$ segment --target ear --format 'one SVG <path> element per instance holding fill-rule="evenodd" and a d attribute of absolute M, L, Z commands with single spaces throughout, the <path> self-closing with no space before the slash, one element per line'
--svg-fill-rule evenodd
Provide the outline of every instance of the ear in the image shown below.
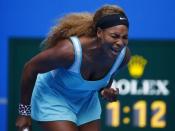
<path fill-rule="evenodd" d="M 103 30 L 102 29 L 98 27 L 97 30 L 97 37 L 100 38 L 101 38 L 103 34 Z"/>

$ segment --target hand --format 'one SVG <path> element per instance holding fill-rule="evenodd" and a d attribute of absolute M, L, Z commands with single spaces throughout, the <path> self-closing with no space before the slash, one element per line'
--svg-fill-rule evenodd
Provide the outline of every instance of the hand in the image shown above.
<path fill-rule="evenodd" d="M 103 98 L 108 101 L 111 102 L 113 102 L 117 100 L 117 95 L 119 94 L 119 90 L 117 87 L 116 89 L 110 88 L 104 88 L 101 92 L 101 94 L 102 98 Z"/>
<path fill-rule="evenodd" d="M 31 125 L 32 121 L 30 116 L 23 116 L 19 115 L 17 118 L 16 122 L 16 126 L 18 129 L 18 131 L 26 131 L 24 129 L 27 128 L 29 129 L 27 131 L 33 131 L 31 129 Z"/>

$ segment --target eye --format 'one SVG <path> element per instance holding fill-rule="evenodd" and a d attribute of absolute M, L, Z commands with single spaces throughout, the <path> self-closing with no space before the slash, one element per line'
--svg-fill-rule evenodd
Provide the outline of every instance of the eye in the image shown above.
<path fill-rule="evenodd" d="M 120 35 L 116 34 L 111 34 L 111 37 L 117 39 L 115 38 L 120 38 Z"/>

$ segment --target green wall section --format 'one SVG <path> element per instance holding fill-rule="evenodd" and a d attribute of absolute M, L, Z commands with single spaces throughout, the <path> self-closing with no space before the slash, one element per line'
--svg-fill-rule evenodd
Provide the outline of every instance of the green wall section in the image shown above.
<path fill-rule="evenodd" d="M 116 77 L 116 81 L 115 85 L 120 88 L 120 94 L 118 97 L 119 101 L 112 103 L 108 103 L 102 99 L 102 106 L 103 110 L 102 117 L 102 131 L 116 131 L 114 130 L 126 131 L 130 130 L 137 131 L 156 131 L 160 130 L 165 131 L 172 131 L 175 127 L 173 124 L 175 120 L 174 114 L 175 106 L 174 100 L 175 92 L 175 83 L 174 74 L 175 60 L 173 55 L 175 51 L 175 41 L 147 41 L 139 40 L 141 41 L 132 40 L 129 45 L 133 56 L 138 55 L 142 57 L 147 60 L 143 75 L 139 78 L 134 78 L 129 74 L 128 67 L 123 68 Z M 22 70 L 24 65 L 32 56 L 36 55 L 39 51 L 39 45 L 42 39 L 22 38 L 14 38 L 10 40 L 9 51 L 9 88 L 9 92 L 8 123 L 9 131 L 17 131 L 15 127 L 15 122 L 18 111 L 17 111 L 19 99 L 20 85 L 20 81 Z M 39 131 L 39 129 L 36 122 L 34 122 L 33 127 L 33 131 Z"/>

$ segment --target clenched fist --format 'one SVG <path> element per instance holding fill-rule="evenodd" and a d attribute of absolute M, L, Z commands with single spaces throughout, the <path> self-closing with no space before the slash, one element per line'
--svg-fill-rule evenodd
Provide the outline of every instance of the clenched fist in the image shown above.
<path fill-rule="evenodd" d="M 117 100 L 117 95 L 119 94 L 119 90 L 117 87 L 116 89 L 110 88 L 106 88 L 102 89 L 100 93 L 103 99 L 104 99 L 110 102 L 113 102 Z"/>
<path fill-rule="evenodd" d="M 21 116 L 19 115 L 16 121 L 16 126 L 18 129 L 18 131 L 26 131 L 24 129 L 27 128 L 29 129 L 27 131 L 31 131 L 31 124 L 32 122 L 31 117 L 27 116 Z"/>

